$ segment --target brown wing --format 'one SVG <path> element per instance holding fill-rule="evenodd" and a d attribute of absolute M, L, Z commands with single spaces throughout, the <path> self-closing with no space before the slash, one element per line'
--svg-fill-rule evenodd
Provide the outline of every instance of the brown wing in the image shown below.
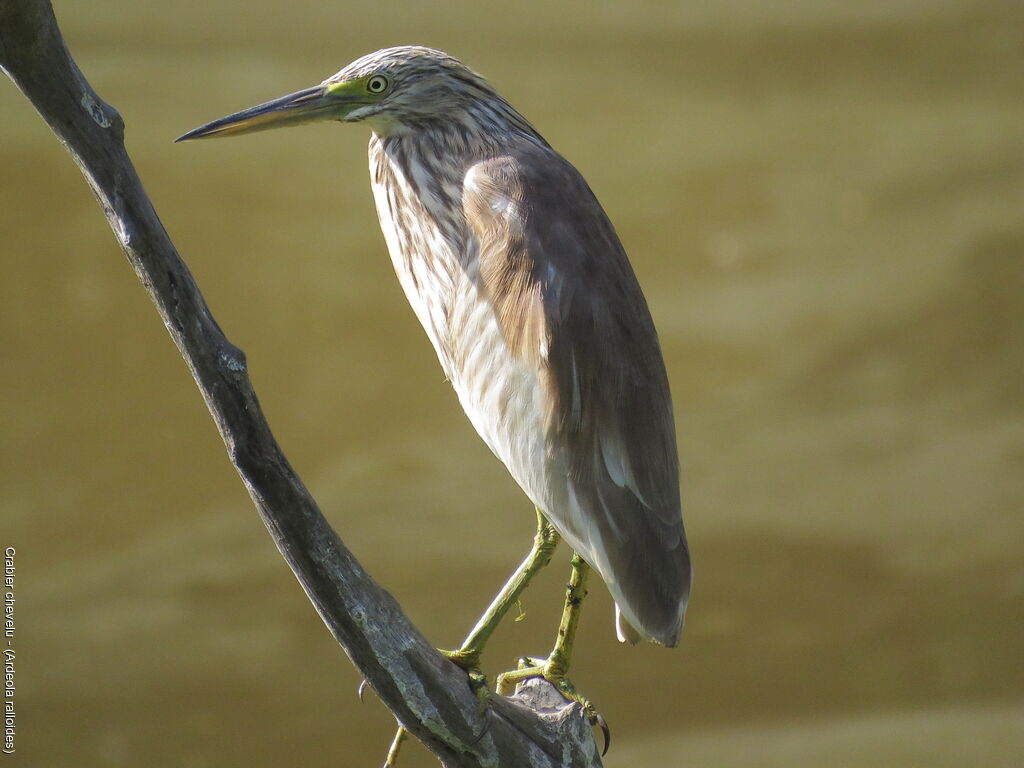
<path fill-rule="evenodd" d="M 570 502 L 578 505 L 586 525 L 583 556 L 601 573 L 623 614 L 643 635 L 671 646 L 677 642 L 689 589 L 690 565 L 679 501 L 678 463 L 670 393 L 659 344 L 646 301 L 614 229 L 582 176 L 566 161 L 548 148 L 525 142 L 507 155 L 480 163 L 467 174 L 463 199 L 465 214 L 479 245 L 480 282 L 494 305 L 507 343 L 515 355 L 536 365 L 543 384 L 549 450 L 564 452 L 569 476 Z M 572 518 L 566 510 L 546 510 L 556 525 L 564 530 Z"/>

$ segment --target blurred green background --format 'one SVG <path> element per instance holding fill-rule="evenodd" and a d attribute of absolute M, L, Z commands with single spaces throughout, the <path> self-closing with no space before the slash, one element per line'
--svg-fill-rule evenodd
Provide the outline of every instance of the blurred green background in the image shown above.
<path fill-rule="evenodd" d="M 606 766 L 1020 766 L 1024 747 L 1024 4 L 943 0 L 646 2 L 249 2 L 55 2 L 69 48 L 94 86 L 125 118 L 128 147 L 159 211 L 229 337 L 246 350 L 257 391 L 283 447 L 348 545 L 437 645 L 454 647 L 528 546 L 534 522 L 528 502 L 466 421 L 391 271 L 368 191 L 364 127 L 324 125 L 218 142 L 172 145 L 173 138 L 207 120 L 320 81 L 356 56 L 390 44 L 421 43 L 448 50 L 487 76 L 592 183 L 627 246 L 659 327 L 676 403 L 686 519 L 696 567 L 695 592 L 681 649 L 623 648 L 613 640 L 611 601 L 599 585 L 584 616 L 574 679 L 602 709 L 615 735 Z M 0 83 L 0 441 L 0 546 L 17 546 L 18 762 L 42 766 L 373 766 L 382 762 L 394 721 L 373 697 L 357 702 L 358 675 L 325 630 L 261 526 L 186 370 L 75 167 L 20 94 Z M 491 673 L 550 647 L 568 562 L 565 551 L 525 597 L 526 619 L 502 628 L 484 662 Z M 423 748 L 407 747 L 404 768 L 437 764 Z"/>

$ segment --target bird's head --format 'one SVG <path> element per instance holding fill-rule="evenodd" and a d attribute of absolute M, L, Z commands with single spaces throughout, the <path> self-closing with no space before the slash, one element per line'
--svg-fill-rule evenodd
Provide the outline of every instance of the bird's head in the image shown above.
<path fill-rule="evenodd" d="M 177 141 L 239 134 L 317 121 L 366 122 L 377 134 L 386 135 L 416 130 L 427 125 L 447 120 L 500 118 L 504 115 L 519 117 L 484 79 L 456 59 L 442 52 L 419 46 L 404 46 L 380 50 L 356 60 L 320 84 L 218 119 L 184 134 Z"/>

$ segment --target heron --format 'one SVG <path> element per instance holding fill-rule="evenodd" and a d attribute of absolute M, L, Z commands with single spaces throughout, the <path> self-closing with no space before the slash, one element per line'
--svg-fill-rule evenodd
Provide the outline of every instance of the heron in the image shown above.
<path fill-rule="evenodd" d="M 680 639 L 693 573 L 681 511 L 678 460 L 672 401 L 662 353 L 647 302 L 615 229 L 583 176 L 485 79 L 453 56 L 427 47 L 401 45 L 362 56 L 317 85 L 215 120 L 183 135 L 178 141 L 240 134 L 325 120 L 368 125 L 370 178 L 380 226 L 399 282 L 470 422 L 536 507 L 537 531 L 531 550 L 457 650 L 444 652 L 480 685 L 480 656 L 489 637 L 562 538 L 572 547 L 571 574 L 556 642 L 547 658 L 522 657 L 517 668 L 497 677 L 502 693 L 529 677 L 542 676 L 584 707 L 594 723 L 595 709 L 566 678 L 588 574 L 595 569 L 614 598 L 616 635 L 621 642 L 651 641 L 672 648 Z"/>

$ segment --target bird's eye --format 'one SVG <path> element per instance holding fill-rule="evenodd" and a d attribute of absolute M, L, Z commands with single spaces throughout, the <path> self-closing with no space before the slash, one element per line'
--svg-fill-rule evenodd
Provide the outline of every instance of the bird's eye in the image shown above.
<path fill-rule="evenodd" d="M 378 94 L 382 93 L 387 89 L 389 84 L 387 78 L 381 75 L 373 75 L 367 82 L 367 90 L 373 94 Z"/>

